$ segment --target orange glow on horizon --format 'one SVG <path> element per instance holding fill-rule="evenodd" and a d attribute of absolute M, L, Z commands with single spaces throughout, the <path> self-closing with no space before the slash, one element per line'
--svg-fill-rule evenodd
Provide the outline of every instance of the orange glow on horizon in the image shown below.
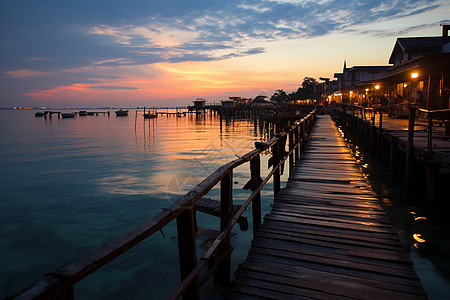
<path fill-rule="evenodd" d="M 277 70 L 266 71 L 264 67 L 256 68 L 251 66 L 243 69 L 236 66 L 241 62 L 237 59 L 233 60 L 206 62 L 160 63 L 152 65 L 133 66 L 135 68 L 117 67 L 88 67 L 89 71 L 99 75 L 90 78 L 97 83 L 80 83 L 64 86 L 59 86 L 46 90 L 39 90 L 30 92 L 24 95 L 34 99 L 47 100 L 87 102 L 100 100 L 107 101 L 108 99 L 125 100 L 131 103 L 138 101 L 150 101 L 154 99 L 159 99 L 209 97 L 221 97 L 228 98 L 224 95 L 232 95 L 246 97 L 254 97 L 261 91 L 273 92 L 277 89 L 293 90 L 299 88 L 293 84 L 286 84 L 286 78 L 275 76 Z M 118 78 L 111 79 L 105 76 L 115 72 L 119 73 Z M 69 69 L 60 71 L 75 73 L 78 70 Z M 292 78 L 290 82 L 297 82 L 299 78 Z M 87 71 L 85 68 L 78 71 Z"/>

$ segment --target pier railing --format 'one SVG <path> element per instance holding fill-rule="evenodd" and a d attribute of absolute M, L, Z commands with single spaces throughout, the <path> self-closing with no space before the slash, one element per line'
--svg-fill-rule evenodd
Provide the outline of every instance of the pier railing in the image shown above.
<path fill-rule="evenodd" d="M 248 207 L 252 202 L 253 226 L 253 231 L 255 235 L 261 222 L 261 191 L 265 184 L 273 177 L 274 197 L 280 190 L 280 176 L 285 162 L 289 157 L 289 171 L 293 168 L 295 161 L 300 158 L 301 153 L 305 147 L 306 139 L 312 128 L 316 119 L 316 111 L 314 110 L 293 125 L 287 127 L 267 142 L 259 142 L 255 143 L 256 148 L 240 157 L 220 167 L 175 203 L 136 228 L 89 254 L 65 265 L 46 275 L 45 280 L 37 283 L 10 299 L 56 299 L 65 300 L 74 299 L 73 285 L 108 263 L 176 219 L 177 229 L 181 282 L 169 298 L 176 299 L 181 296 L 185 299 L 200 299 L 200 287 L 213 275 L 215 285 L 226 285 L 230 282 L 231 274 L 231 253 L 233 249 L 231 242 L 231 230 Z M 220 184 L 220 233 L 211 245 L 198 260 L 196 251 L 196 223 L 195 204 L 217 184 Z M 232 184 L 233 170 L 246 162 L 250 163 L 251 177 L 248 185 L 252 191 L 250 197 L 239 208 L 237 212 L 233 212 Z M 269 174 L 262 181 L 260 166 L 260 155 L 267 150 L 271 150 L 272 157 L 268 160 L 272 168 Z M 201 272 L 206 268 L 206 272 Z"/>

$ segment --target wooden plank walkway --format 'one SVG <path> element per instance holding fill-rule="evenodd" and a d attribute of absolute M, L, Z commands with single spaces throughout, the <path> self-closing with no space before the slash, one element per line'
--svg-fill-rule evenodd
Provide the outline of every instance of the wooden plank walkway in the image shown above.
<path fill-rule="evenodd" d="M 296 165 L 285 188 L 280 191 L 270 212 L 265 219 L 252 243 L 247 259 L 236 272 L 232 287 L 226 298 L 235 299 L 427 299 L 426 295 L 414 270 L 410 259 L 389 219 L 379 205 L 376 197 L 359 169 L 332 120 L 329 116 L 319 116 L 306 150 Z"/>

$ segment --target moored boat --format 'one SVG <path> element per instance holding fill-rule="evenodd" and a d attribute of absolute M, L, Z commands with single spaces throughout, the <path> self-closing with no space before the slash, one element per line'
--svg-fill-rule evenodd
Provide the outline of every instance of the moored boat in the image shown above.
<path fill-rule="evenodd" d="M 128 110 L 124 110 L 120 109 L 122 110 L 115 111 L 117 117 L 118 116 L 127 116 L 128 114 Z"/>
<path fill-rule="evenodd" d="M 71 118 L 75 117 L 75 113 L 70 112 L 68 113 L 61 113 L 61 116 L 64 118 Z"/>
<path fill-rule="evenodd" d="M 157 109 L 155 108 L 150 109 L 150 107 L 147 112 L 145 107 L 144 106 L 144 110 L 143 117 L 146 119 L 153 118 L 157 118 L 158 114 Z"/>
<path fill-rule="evenodd" d="M 36 112 L 35 115 L 37 117 L 43 117 L 44 115 L 44 113 L 42 112 Z"/>

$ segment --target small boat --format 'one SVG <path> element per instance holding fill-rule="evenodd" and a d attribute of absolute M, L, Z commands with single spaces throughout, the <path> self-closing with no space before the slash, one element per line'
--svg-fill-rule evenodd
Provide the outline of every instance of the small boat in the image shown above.
<path fill-rule="evenodd" d="M 73 118 L 75 117 L 75 113 L 70 112 L 68 113 L 61 113 L 62 118 Z"/>
<path fill-rule="evenodd" d="M 158 114 L 156 108 L 151 109 L 149 108 L 147 113 L 145 106 L 144 108 L 144 111 L 143 116 L 145 119 L 156 118 L 157 118 Z"/>
<path fill-rule="evenodd" d="M 87 116 L 88 112 L 87 114 L 87 111 L 79 111 L 79 116 Z"/>
<path fill-rule="evenodd" d="M 44 113 L 42 112 L 36 112 L 35 115 L 35 117 L 43 117 L 44 115 Z"/>
<path fill-rule="evenodd" d="M 127 116 L 128 114 L 128 110 L 117 110 L 119 111 L 115 111 L 117 117 L 118 116 Z"/>
<path fill-rule="evenodd" d="M 150 118 L 157 118 L 157 114 L 145 113 L 144 112 L 143 117 L 147 119 Z"/>

